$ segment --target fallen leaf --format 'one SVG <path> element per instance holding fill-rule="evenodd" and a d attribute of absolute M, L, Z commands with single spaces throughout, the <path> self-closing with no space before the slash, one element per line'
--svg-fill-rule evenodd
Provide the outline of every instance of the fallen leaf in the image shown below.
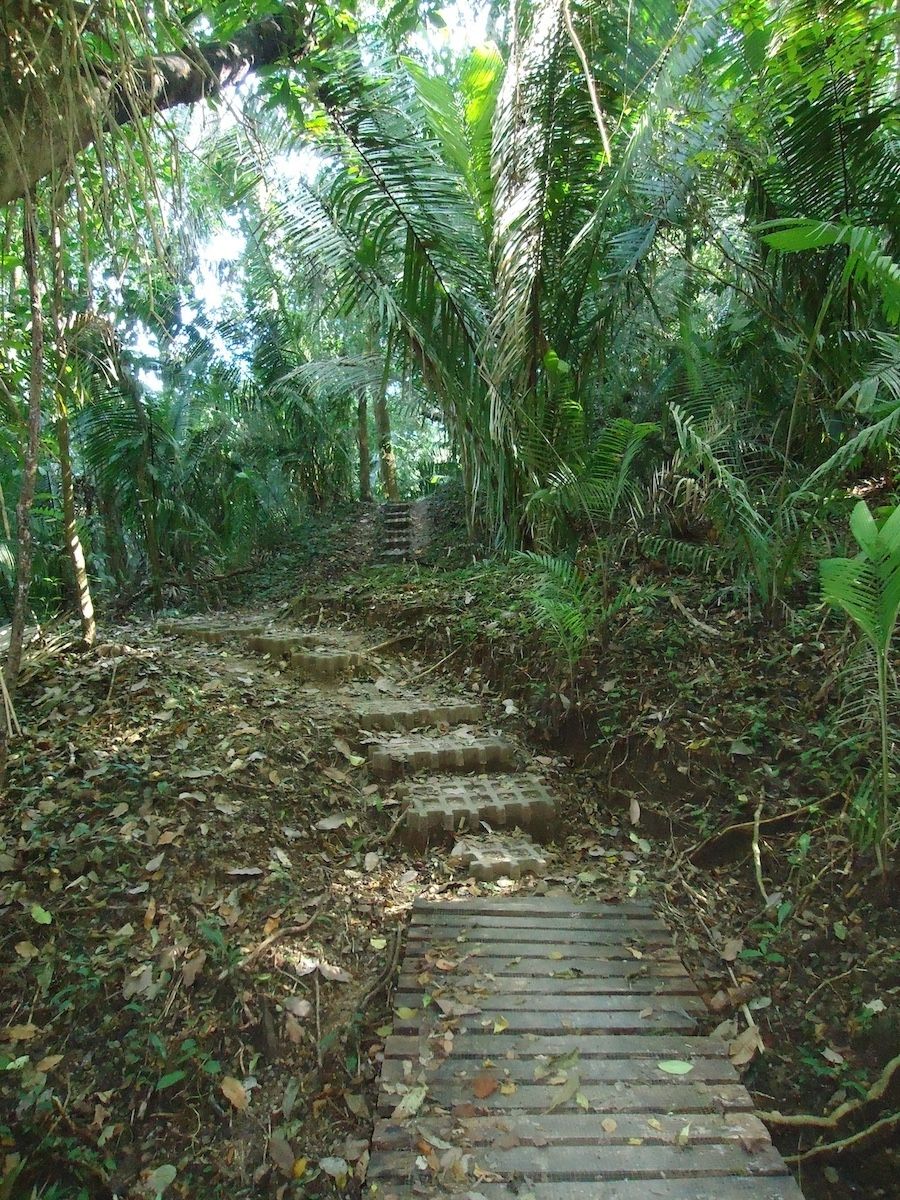
<path fill-rule="evenodd" d="M 177 1177 L 177 1170 L 175 1166 L 170 1164 L 165 1164 L 155 1169 L 143 1178 L 141 1186 L 149 1197 L 156 1197 L 162 1194 Z"/>
<path fill-rule="evenodd" d="M 155 856 L 145 864 L 144 870 L 149 873 L 153 873 L 159 869 L 165 858 L 165 853 L 164 852 Z"/>
<path fill-rule="evenodd" d="M 341 982 L 350 982 L 352 977 L 349 973 L 341 968 L 323 961 L 319 965 L 319 972 L 326 980 Z"/>
<path fill-rule="evenodd" d="M 294 1151 L 287 1139 L 279 1133 L 273 1133 L 269 1139 L 268 1148 L 269 1157 L 283 1175 L 292 1179 L 295 1159 Z"/>
<path fill-rule="evenodd" d="M 762 1052 L 764 1048 L 757 1025 L 750 1025 L 729 1044 L 729 1058 L 734 1066 L 742 1066 L 750 1063 L 757 1053 Z"/>
<path fill-rule="evenodd" d="M 33 1039 L 40 1030 L 38 1026 L 32 1023 L 25 1023 L 7 1027 L 3 1033 L 4 1039 L 14 1042 L 29 1041 Z"/>
<path fill-rule="evenodd" d="M 51 913 L 38 904 L 33 904 L 30 910 L 30 915 L 35 922 L 41 925 L 47 925 L 51 924 L 53 919 Z"/>
<path fill-rule="evenodd" d="M 608 1117 L 601 1120 L 601 1125 L 605 1132 L 609 1134 L 615 1133 L 618 1128 L 617 1122 L 612 1118 Z"/>
<path fill-rule="evenodd" d="M 361 1094 L 349 1093 L 345 1093 L 344 1098 L 345 1103 L 349 1111 L 354 1115 L 361 1119 L 369 1119 L 370 1113 L 368 1106 L 365 1099 Z"/>
<path fill-rule="evenodd" d="M 324 1173 L 334 1178 L 339 1188 L 343 1188 L 350 1171 L 349 1165 L 343 1157 L 329 1156 L 319 1160 L 319 1166 Z"/>
<path fill-rule="evenodd" d="M 309 1001 L 301 997 L 293 996 L 284 1000 L 282 1004 L 285 1010 L 295 1017 L 300 1018 L 306 1018 L 312 1013 L 312 1006 Z"/>
<path fill-rule="evenodd" d="M 694 1064 L 681 1060 L 667 1060 L 657 1063 L 658 1069 L 672 1075 L 685 1075 L 691 1072 L 694 1068 Z"/>
<path fill-rule="evenodd" d="M 227 1075 L 222 1081 L 220 1086 L 222 1092 L 236 1110 L 241 1111 L 245 1111 L 249 1106 L 249 1098 L 245 1089 L 241 1083 L 235 1078 Z"/>
<path fill-rule="evenodd" d="M 501 1016 L 495 1020 L 493 1024 L 493 1034 L 499 1034 L 505 1031 L 509 1026 L 509 1021 L 503 1016 Z"/>
<path fill-rule="evenodd" d="M 186 988 L 191 988 L 194 984 L 206 961 L 207 955 L 202 949 L 185 962 L 182 968 L 182 979 Z"/>
<path fill-rule="evenodd" d="M 476 1098 L 481 1099 L 487 1098 L 495 1092 L 498 1088 L 498 1079 L 489 1073 L 482 1073 L 474 1077 L 472 1084 L 472 1091 Z"/>
<path fill-rule="evenodd" d="M 238 867 L 227 870 L 226 875 L 233 877 L 245 877 L 258 876 L 263 874 L 262 869 L 257 867 Z"/>
<path fill-rule="evenodd" d="M 391 1114 L 393 1120 L 405 1120 L 415 1115 L 423 1104 L 427 1094 L 427 1085 L 423 1084 L 410 1089 L 402 1098 Z"/>

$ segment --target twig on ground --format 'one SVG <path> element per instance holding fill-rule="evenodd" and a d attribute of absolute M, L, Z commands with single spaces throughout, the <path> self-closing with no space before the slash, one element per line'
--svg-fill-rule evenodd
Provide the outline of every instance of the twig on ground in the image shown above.
<path fill-rule="evenodd" d="M 765 797 L 761 797 L 754 814 L 752 842 L 752 852 L 756 884 L 767 909 L 770 904 L 770 897 L 765 887 L 762 870 L 760 843 L 760 828 L 761 816 Z"/>
<path fill-rule="evenodd" d="M 869 1104 L 882 1098 L 890 1086 L 894 1076 L 900 1069 L 900 1054 L 887 1063 L 878 1079 L 863 1097 L 842 1103 L 829 1116 L 821 1116 L 810 1114 L 783 1114 L 778 1111 L 759 1111 L 755 1114 L 766 1123 L 794 1127 L 812 1127 L 826 1129 L 833 1129 L 850 1114 Z"/>
<path fill-rule="evenodd" d="M 374 1001 L 388 986 L 396 970 L 399 960 L 401 944 L 401 931 L 399 926 L 394 935 L 392 950 L 387 963 L 373 985 L 360 1000 L 357 1007 L 360 1012 L 365 1013 Z"/>
<path fill-rule="evenodd" d="M 416 677 L 418 681 L 431 674 L 445 663 L 452 657 L 465 647 L 465 643 L 461 643 L 441 659 L 426 670 L 418 673 Z"/>
<path fill-rule="evenodd" d="M 299 935 L 306 932 L 318 918 L 322 911 L 322 906 L 319 906 L 310 918 L 305 922 L 298 925 L 286 926 L 275 931 L 269 935 L 252 950 L 244 958 L 238 965 L 240 969 L 248 969 L 264 952 L 281 939 Z"/>
<path fill-rule="evenodd" d="M 371 655 L 388 648 L 394 645 L 411 639 L 415 636 L 413 632 L 407 632 L 391 638 L 374 646 L 363 649 L 361 653 L 366 656 Z"/>
<path fill-rule="evenodd" d="M 698 619 L 688 610 L 680 599 L 675 594 L 670 592 L 668 595 L 671 603 L 694 627 L 711 636 L 720 637 L 726 636 L 724 633 Z"/>
<path fill-rule="evenodd" d="M 787 1163 L 801 1163 L 817 1157 L 836 1155 L 852 1148 L 857 1148 L 900 1126 L 900 1112 L 896 1112 L 875 1122 L 861 1131 L 834 1142 L 818 1145 L 802 1153 L 784 1157 Z"/>

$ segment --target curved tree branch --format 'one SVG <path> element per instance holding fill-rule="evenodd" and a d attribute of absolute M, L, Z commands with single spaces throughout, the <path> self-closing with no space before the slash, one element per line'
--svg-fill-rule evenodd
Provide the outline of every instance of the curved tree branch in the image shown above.
<path fill-rule="evenodd" d="M 129 65 L 127 72 L 97 67 L 79 74 L 76 88 L 58 86 L 59 65 L 52 62 L 52 42 L 48 39 L 36 74 L 24 83 L 10 67 L 11 31 L 0 22 L 0 35 L 7 43 L 0 46 L 0 205 L 21 197 L 39 180 L 57 168 L 70 169 L 74 155 L 93 143 L 103 131 L 178 105 L 193 104 L 241 81 L 255 68 L 296 59 L 309 49 L 307 37 L 299 32 L 294 21 L 275 16 L 246 27 L 227 42 L 212 42 L 184 48 L 181 52 L 149 56 Z"/>

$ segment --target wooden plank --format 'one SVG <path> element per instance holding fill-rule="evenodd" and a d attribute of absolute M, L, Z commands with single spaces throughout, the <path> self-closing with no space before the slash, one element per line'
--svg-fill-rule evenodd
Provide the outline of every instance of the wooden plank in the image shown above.
<path fill-rule="evenodd" d="M 485 1059 L 449 1058 L 422 1065 L 413 1062 L 412 1077 L 431 1083 L 457 1081 L 463 1090 L 471 1089 L 471 1081 L 478 1076 L 492 1077 L 500 1083 L 510 1080 L 518 1084 L 542 1082 L 557 1072 L 547 1069 L 550 1059 L 486 1059 L 491 1065 L 489 1069 L 483 1066 Z M 582 1082 L 645 1082 L 656 1083 L 673 1079 L 658 1066 L 667 1059 L 582 1059 L 579 1054 L 578 1060 L 559 1073 L 565 1077 L 576 1071 Z M 690 1081 L 738 1083 L 737 1073 L 726 1058 L 691 1059 Z M 382 1081 L 392 1083 L 405 1081 L 409 1076 L 410 1059 L 386 1058 L 382 1066 Z"/>
<path fill-rule="evenodd" d="M 570 933 L 614 935 L 620 933 L 632 937 L 650 936 L 658 934 L 671 937 L 663 922 L 649 918 L 638 921 L 632 918 L 568 917 L 541 918 L 532 916 L 466 915 L 429 920 L 423 915 L 414 913 L 410 927 L 410 935 L 422 931 L 428 936 L 446 936 L 494 931 L 501 933 L 511 930 L 555 934 L 561 932 Z"/>
<path fill-rule="evenodd" d="M 715 1177 L 685 1180 L 678 1179 L 622 1180 L 582 1182 L 559 1181 L 547 1183 L 529 1181 L 526 1187 L 514 1193 L 504 1184 L 478 1182 L 474 1192 L 485 1200 L 522 1200 L 804 1200 L 799 1188 L 790 1174 L 781 1176 L 751 1177 Z M 467 1200 L 466 1193 L 460 1194 L 458 1185 L 445 1189 L 434 1183 L 429 1183 L 426 1193 L 407 1184 L 387 1181 L 378 1184 L 371 1200 L 424 1200 Z"/>
<path fill-rule="evenodd" d="M 440 957 L 444 949 L 449 950 L 449 957 L 479 958 L 488 956 L 496 958 L 522 958 L 557 961 L 564 956 L 568 959 L 584 959 L 588 961 L 604 961 L 624 959 L 631 962 L 680 962 L 676 949 L 669 944 L 645 951 L 637 947 L 631 949 L 620 942 L 606 945 L 591 942 L 587 944 L 563 944 L 561 949 L 552 941 L 530 942 L 510 939 L 488 943 L 469 942 L 464 945 L 435 941 L 430 944 L 414 942 L 407 945 L 406 959 L 414 961 L 425 956 Z"/>
<path fill-rule="evenodd" d="M 635 1138 L 648 1145 L 678 1145 L 685 1135 L 691 1144 L 738 1142 L 749 1152 L 756 1147 L 768 1147 L 770 1136 L 764 1124 L 753 1113 L 696 1114 L 686 1119 L 684 1115 L 606 1114 L 578 1114 L 505 1114 L 458 1119 L 446 1116 L 424 1117 L 411 1124 L 380 1120 L 376 1122 L 372 1140 L 374 1148 L 386 1150 L 414 1150 L 424 1142 L 439 1149 L 442 1142 L 467 1148 L 488 1145 L 596 1145 L 628 1144 Z"/>
<path fill-rule="evenodd" d="M 538 927 L 532 924 L 515 928 L 490 927 L 444 926 L 430 928 L 426 926 L 410 926 L 407 935 L 407 944 L 425 942 L 434 945 L 462 946 L 465 950 L 471 945 L 515 941 L 540 944 L 550 946 L 587 944 L 593 946 L 633 946 L 639 950 L 672 945 L 671 936 L 664 930 L 654 930 L 638 933 L 624 924 L 617 928 L 572 928 Z"/>
<path fill-rule="evenodd" d="M 507 1030 L 502 1036 L 502 1043 L 495 1035 L 479 1032 L 456 1034 L 452 1039 L 452 1056 L 456 1059 L 513 1056 L 517 1058 L 544 1056 L 554 1057 L 578 1051 L 580 1059 L 605 1058 L 620 1060 L 635 1058 L 684 1059 L 691 1060 L 695 1057 L 727 1057 L 728 1052 L 726 1043 L 711 1038 L 664 1033 L 639 1036 L 626 1034 L 596 1035 L 586 1038 L 566 1033 L 547 1035 L 526 1034 L 517 1036 Z M 385 1042 L 385 1056 L 390 1057 L 417 1058 L 422 1052 L 428 1052 L 431 1045 L 428 1035 L 414 1036 L 393 1034 Z M 436 1034 L 435 1041 L 442 1041 L 442 1035 Z"/>
<path fill-rule="evenodd" d="M 566 1014 L 579 1011 L 584 1012 L 639 1012 L 646 1009 L 661 1008 L 687 1013 L 705 1014 L 709 1011 L 700 996 L 679 995 L 654 1003 L 651 997 L 620 992 L 606 994 L 601 986 L 586 994 L 567 996 L 565 1004 L 560 1004 L 560 996 L 551 994 L 493 994 L 479 995 L 459 989 L 439 993 L 436 1001 L 422 1011 L 437 1015 L 444 1012 L 448 1017 L 453 1017 L 454 1007 L 443 1010 L 439 1000 L 451 1006 L 472 1006 L 484 1013 L 507 1013 L 511 1011 L 552 1012 L 558 1013 L 564 1009 Z M 422 1003 L 422 992 L 396 992 L 393 1001 L 395 1008 L 406 1007 L 414 1008 Z"/>
<path fill-rule="evenodd" d="M 529 957 L 522 955 L 491 957 L 474 955 L 469 957 L 459 957 L 453 970 L 464 964 L 469 972 L 524 976 L 541 975 L 557 976 L 569 972 L 596 977 L 610 976 L 637 977 L 641 976 L 662 978 L 687 977 L 687 971 L 679 961 L 658 962 L 645 958 L 639 962 L 630 957 L 626 959 L 572 958 L 567 956 L 557 960 L 546 957 Z M 412 954 L 404 958 L 404 968 L 416 972 L 431 969 L 438 975 L 442 973 L 435 963 L 423 957 Z"/>
<path fill-rule="evenodd" d="M 592 1110 L 609 1113 L 626 1112 L 655 1114 L 673 1112 L 683 1114 L 740 1111 L 752 1111 L 753 1103 L 743 1085 L 679 1081 L 628 1085 L 584 1083 L 577 1092 Z M 464 1094 L 455 1083 L 436 1082 L 429 1087 L 426 1104 L 435 1104 L 458 1111 L 460 1116 L 471 1116 L 483 1112 L 507 1112 L 524 1111 L 541 1114 L 546 1113 L 555 1105 L 558 1112 L 577 1112 L 582 1108 L 573 1095 L 570 1101 L 562 1101 L 560 1087 L 523 1083 L 511 1096 L 496 1092 L 484 1099 Z M 378 1103 L 379 1112 L 391 1114 L 407 1089 L 399 1086 L 395 1092 L 382 1089 Z"/>
<path fill-rule="evenodd" d="M 585 901 L 562 896 L 530 896 L 468 898 L 461 900 L 450 898 L 437 901 L 415 900 L 413 907 L 413 913 L 436 912 L 442 914 L 511 915 L 533 915 L 540 918 L 562 914 L 590 919 L 597 916 L 628 917 L 638 921 L 644 918 L 654 918 L 656 914 L 649 902 L 627 901 L 620 903 Z"/>
<path fill-rule="evenodd" d="M 548 1146 L 544 1147 L 519 1146 L 508 1149 L 480 1148 L 471 1155 L 480 1171 L 495 1172 L 506 1179 L 522 1178 L 552 1180 L 648 1179 L 661 1176 L 690 1179 L 712 1176 L 783 1175 L 785 1166 L 779 1154 L 772 1147 L 763 1147 L 749 1155 L 742 1146 L 729 1143 L 691 1144 L 681 1146 L 641 1145 Z M 368 1180 L 391 1178 L 399 1180 L 431 1178 L 431 1170 L 422 1171 L 415 1166 L 419 1156 L 416 1151 L 387 1151 L 372 1157 L 369 1168 Z"/>
<path fill-rule="evenodd" d="M 692 1016 L 682 1009 L 649 1006 L 639 1012 L 517 1012 L 512 1010 L 497 1014 L 496 1021 L 502 1015 L 506 1022 L 503 1032 L 508 1030 L 514 1033 L 553 1033 L 578 1032 L 583 1034 L 609 1032 L 632 1033 L 658 1029 L 690 1031 L 695 1028 L 696 1022 Z M 412 1017 L 395 1015 L 394 1030 L 399 1033 L 409 1033 L 435 1029 L 440 1014 L 436 1015 L 417 1009 Z M 479 1031 L 493 1026 L 494 1018 L 469 1013 L 452 1018 L 453 1029 Z M 502 1044 L 497 1044 L 497 1054 L 503 1054 Z"/>
<path fill-rule="evenodd" d="M 524 993 L 562 996 L 601 992 L 608 994 L 619 992 L 638 995 L 698 995 L 696 987 L 687 975 L 664 978 L 645 977 L 639 974 L 594 977 L 574 976 L 558 976 L 536 977 L 527 976 L 461 975 L 428 971 L 410 973 L 402 968 L 397 983 L 397 990 L 403 992 L 427 990 L 431 994 L 450 994 L 458 989 L 478 993 L 514 996 Z"/>

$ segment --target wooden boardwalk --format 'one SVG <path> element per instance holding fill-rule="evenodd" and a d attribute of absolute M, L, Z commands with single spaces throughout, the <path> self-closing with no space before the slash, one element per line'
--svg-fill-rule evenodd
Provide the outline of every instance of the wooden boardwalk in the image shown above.
<path fill-rule="evenodd" d="M 803 1200 L 728 1058 L 725 1044 L 693 1034 L 704 1005 L 680 961 L 665 927 L 645 904 L 582 904 L 563 898 L 538 897 L 415 904 L 395 999 L 394 1033 L 387 1039 L 368 1177 L 369 1200 L 455 1197 L 459 1200 Z"/>

